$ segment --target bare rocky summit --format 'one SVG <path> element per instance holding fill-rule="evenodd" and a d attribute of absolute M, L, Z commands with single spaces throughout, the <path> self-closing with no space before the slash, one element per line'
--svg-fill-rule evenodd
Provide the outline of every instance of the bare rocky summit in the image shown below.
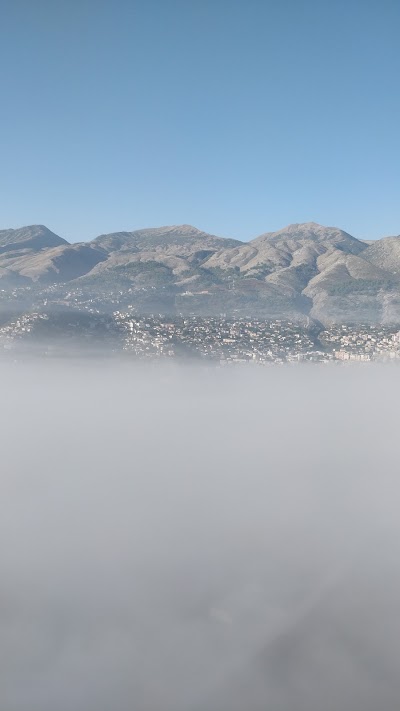
<path fill-rule="evenodd" d="M 68 242 L 51 231 L 43 225 L 36 225 L 15 229 L 10 229 L 0 230 L 0 254 L 15 250 L 39 250 L 68 244 Z"/>

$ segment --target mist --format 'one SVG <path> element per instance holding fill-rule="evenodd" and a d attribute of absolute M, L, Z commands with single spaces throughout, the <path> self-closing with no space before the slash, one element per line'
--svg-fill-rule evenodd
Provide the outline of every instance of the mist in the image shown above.
<path fill-rule="evenodd" d="M 289 711 L 394 711 L 400 704 L 399 423 L 400 369 L 385 366 L 238 368 L 179 367 L 122 365 L 113 362 L 1 364 L 0 617 L 0 703 L 2 711 Z"/>

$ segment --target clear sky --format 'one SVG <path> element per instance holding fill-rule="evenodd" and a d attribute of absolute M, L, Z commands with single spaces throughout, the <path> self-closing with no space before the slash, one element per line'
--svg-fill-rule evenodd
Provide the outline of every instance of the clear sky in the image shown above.
<path fill-rule="evenodd" d="M 190 223 L 215 234 L 247 239 L 293 222 L 313 221 L 341 227 L 358 237 L 373 238 L 400 232 L 400 0 L 0 0 L 0 229 L 41 222 L 71 241 L 90 239 L 100 233 L 169 224 Z"/>

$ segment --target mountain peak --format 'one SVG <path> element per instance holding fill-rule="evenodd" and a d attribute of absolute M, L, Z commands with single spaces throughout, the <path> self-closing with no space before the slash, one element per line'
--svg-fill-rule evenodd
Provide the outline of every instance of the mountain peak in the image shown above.
<path fill-rule="evenodd" d="M 205 232 L 191 225 L 187 224 L 180 224 L 176 225 L 172 225 L 164 226 L 153 228 L 147 228 L 139 230 L 135 230 L 132 234 L 141 233 L 163 234 L 167 235 L 176 234 L 174 235 L 196 236 L 206 234 Z"/>
<path fill-rule="evenodd" d="M 101 247 L 109 252 L 117 250 L 144 250 L 148 252 L 152 250 L 174 250 L 182 254 L 207 249 L 215 250 L 240 245 L 239 241 L 215 236 L 200 230 L 192 225 L 183 224 L 141 229 L 130 232 L 113 233 L 97 237 L 92 243 Z"/>
<path fill-rule="evenodd" d="M 327 242 L 336 244 L 341 243 L 353 244 L 353 246 L 358 245 L 362 248 L 365 246 L 361 241 L 337 227 L 326 226 L 313 222 L 305 223 L 294 223 L 274 232 L 265 233 L 251 241 L 255 243 L 266 241 L 274 243 L 281 242 L 287 240 L 298 242 Z"/>
<path fill-rule="evenodd" d="M 32 249 L 36 250 L 46 248 L 54 247 L 68 244 L 68 242 L 51 231 L 44 225 L 39 224 L 35 225 L 25 226 L 20 228 L 0 230 L 0 248 L 2 252 L 9 251 Z"/>

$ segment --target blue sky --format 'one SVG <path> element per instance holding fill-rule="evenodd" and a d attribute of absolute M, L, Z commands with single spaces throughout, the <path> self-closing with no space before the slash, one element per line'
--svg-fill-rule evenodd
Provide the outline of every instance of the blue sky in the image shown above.
<path fill-rule="evenodd" d="M 99 233 L 168 224 L 190 223 L 215 234 L 247 239 L 293 222 L 314 221 L 341 227 L 358 237 L 372 238 L 400 233 L 400 2 L 391 0 L 0 0 L 0 229 L 41 222 L 71 241 L 90 239 Z"/>

